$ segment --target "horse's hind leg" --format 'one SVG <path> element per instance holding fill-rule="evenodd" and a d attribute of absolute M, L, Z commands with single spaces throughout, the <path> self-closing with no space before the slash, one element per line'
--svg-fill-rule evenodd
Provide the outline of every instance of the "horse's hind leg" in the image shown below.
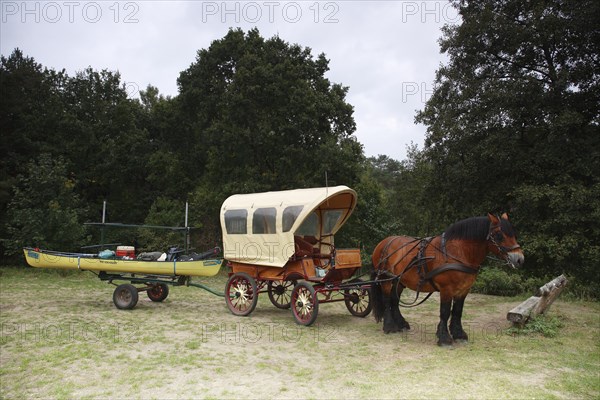
<path fill-rule="evenodd" d="M 393 314 L 393 310 L 391 296 L 385 296 L 384 299 L 384 304 L 385 308 L 383 322 L 383 331 L 386 333 L 392 333 L 399 332 L 400 328 L 395 319 Z"/>
<path fill-rule="evenodd" d="M 455 341 L 468 341 L 468 335 L 463 329 L 461 321 L 464 303 L 466 296 L 461 298 L 454 298 L 451 314 L 450 328 L 450 332 L 452 336 Z"/>
<path fill-rule="evenodd" d="M 400 332 L 401 331 L 410 330 L 410 326 L 408 322 L 404 318 L 401 313 L 399 306 L 400 296 L 404 288 L 402 284 L 398 283 L 393 285 L 391 292 L 391 298 L 390 302 L 392 317 Z"/>

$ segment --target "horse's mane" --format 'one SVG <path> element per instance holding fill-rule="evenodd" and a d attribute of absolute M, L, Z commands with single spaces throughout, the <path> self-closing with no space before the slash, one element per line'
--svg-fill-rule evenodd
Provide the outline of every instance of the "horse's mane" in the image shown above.
<path fill-rule="evenodd" d="M 486 217 L 472 217 L 467 219 L 459 221 L 448 227 L 444 233 L 445 239 L 448 240 L 485 240 L 489 232 L 490 226 L 490 220 Z M 501 229 L 507 236 L 514 237 L 515 233 L 514 229 L 509 221 L 501 218 Z"/>

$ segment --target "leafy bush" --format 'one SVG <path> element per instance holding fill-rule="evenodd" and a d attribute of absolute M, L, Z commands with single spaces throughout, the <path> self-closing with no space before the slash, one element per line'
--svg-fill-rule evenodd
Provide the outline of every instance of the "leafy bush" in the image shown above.
<path fill-rule="evenodd" d="M 495 267 L 484 267 L 481 271 L 477 279 L 472 287 L 471 292 L 475 293 L 504 296 L 513 296 L 521 294 L 525 294 L 531 296 L 536 295 L 539 288 L 556 277 L 553 276 L 535 277 L 523 277 L 521 274 Z M 585 282 L 575 277 L 567 276 L 568 283 L 564 291 L 561 295 L 564 299 L 593 301 L 598 299 L 598 293 L 600 293 L 600 282 Z"/>
<path fill-rule="evenodd" d="M 545 337 L 552 338 L 557 336 L 559 331 L 564 325 L 562 321 L 559 317 L 555 316 L 548 317 L 543 315 L 539 315 L 533 318 L 532 318 L 522 327 L 512 327 L 507 330 L 507 333 L 511 335 L 517 335 L 540 334 Z"/>
<path fill-rule="evenodd" d="M 596 301 L 600 300 L 599 296 L 600 294 L 600 282 L 596 280 L 590 281 L 585 281 L 577 277 L 568 276 L 568 280 L 569 280 L 564 292 L 561 296 L 566 299 L 576 300 L 591 301 Z"/>
<path fill-rule="evenodd" d="M 490 267 L 492 268 L 483 268 L 472 287 L 471 291 L 476 293 L 505 296 L 514 296 L 524 292 L 524 285 L 520 276 L 516 274 L 510 274 L 502 269 Z"/>
<path fill-rule="evenodd" d="M 13 188 L 14 196 L 8 207 L 6 215 L 6 222 L 7 237 L 1 240 L 6 249 L 6 255 L 22 256 L 22 247 L 29 246 L 63 251 L 76 250 L 73 246 L 79 246 L 86 241 L 85 229 L 82 224 L 83 217 L 87 213 L 87 208 L 76 191 L 77 181 L 69 175 L 67 162 L 61 157 L 54 158 L 48 154 L 41 154 L 38 159 L 30 162 L 27 166 L 26 174 L 18 175 L 16 184 Z"/>

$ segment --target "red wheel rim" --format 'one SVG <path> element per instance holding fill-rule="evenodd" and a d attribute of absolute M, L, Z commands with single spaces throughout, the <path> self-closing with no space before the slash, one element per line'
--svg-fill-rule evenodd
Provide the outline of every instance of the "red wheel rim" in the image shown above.
<path fill-rule="evenodd" d="M 253 310 L 256 304 L 255 298 L 256 294 L 251 281 L 247 277 L 235 275 L 231 277 L 227 286 L 226 295 L 227 304 L 232 313 L 239 315 L 247 315 Z"/>
<path fill-rule="evenodd" d="M 299 284 L 292 293 L 291 304 L 294 316 L 297 322 L 302 325 L 311 325 L 316 319 L 318 311 L 318 303 L 314 289 L 306 284 Z"/>

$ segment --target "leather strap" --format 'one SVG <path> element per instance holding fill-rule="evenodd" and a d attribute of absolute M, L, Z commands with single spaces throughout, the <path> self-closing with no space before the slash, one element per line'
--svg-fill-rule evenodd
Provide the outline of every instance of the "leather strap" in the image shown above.
<path fill-rule="evenodd" d="M 471 274 L 478 274 L 479 270 L 478 268 L 473 267 L 458 263 L 450 263 L 442 266 L 429 272 L 425 278 L 426 280 L 430 280 L 441 273 L 452 270 L 454 271 L 458 271 Z"/>

